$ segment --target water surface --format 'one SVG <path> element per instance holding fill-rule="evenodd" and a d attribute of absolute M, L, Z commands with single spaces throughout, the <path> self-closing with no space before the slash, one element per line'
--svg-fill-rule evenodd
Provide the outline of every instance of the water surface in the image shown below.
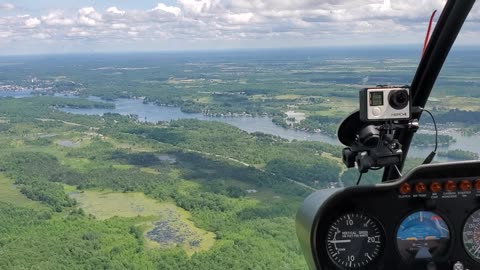
<path fill-rule="evenodd" d="M 232 125 L 250 133 L 255 132 L 260 132 L 275 135 L 290 140 L 317 141 L 335 145 L 341 145 L 337 139 L 321 134 L 289 129 L 284 128 L 274 124 L 269 117 L 249 117 L 245 116 L 235 117 L 220 117 L 208 116 L 198 113 L 184 113 L 177 107 L 158 106 L 153 104 L 144 104 L 142 100 L 136 99 L 120 99 L 113 101 L 115 109 L 81 109 L 65 108 L 61 111 L 77 114 L 92 115 L 102 115 L 105 113 L 116 113 L 124 115 L 136 114 L 140 120 L 155 123 L 159 121 L 167 121 L 183 119 L 197 119 L 207 121 L 218 121 Z M 440 146 L 437 152 L 444 152 L 451 150 L 458 149 L 480 153 L 480 136 L 462 136 L 459 132 L 450 131 L 448 135 L 453 136 L 456 141 L 448 146 Z M 409 157 L 425 158 L 433 150 L 433 146 L 425 147 L 411 147 L 409 153 Z M 436 156 L 436 161 L 450 161 L 451 159 Z M 93 97 L 92 100 L 98 101 L 101 99 Z"/>

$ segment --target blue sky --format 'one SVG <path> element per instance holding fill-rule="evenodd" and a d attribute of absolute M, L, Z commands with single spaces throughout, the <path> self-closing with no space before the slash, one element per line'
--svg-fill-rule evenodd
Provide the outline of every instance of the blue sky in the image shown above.
<path fill-rule="evenodd" d="M 381 46 L 411 44 L 422 44 L 431 12 L 437 8 L 440 12 L 446 0 L 161 0 L 107 0 L 103 1 L 85 0 L 24 0 L 6 1 L 0 0 L 0 54 L 18 54 L 141 51 L 190 50 L 206 49 L 307 47 L 356 46 Z M 461 44 L 480 44 L 480 8 L 475 7 L 459 40 Z"/>

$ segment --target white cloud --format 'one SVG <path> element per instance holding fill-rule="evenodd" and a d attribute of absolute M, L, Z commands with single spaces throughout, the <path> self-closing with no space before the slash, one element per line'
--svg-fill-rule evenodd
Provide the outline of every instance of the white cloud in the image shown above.
<path fill-rule="evenodd" d="M 2 3 L 4 4 L 0 4 L 0 10 L 9 11 L 13 10 L 14 8 L 15 10 L 15 5 L 10 3 Z"/>
<path fill-rule="evenodd" d="M 247 12 L 249 13 L 230 14 L 227 14 L 226 17 L 228 22 L 232 24 L 246 24 L 250 22 L 254 16 L 255 15 L 251 12 Z"/>
<path fill-rule="evenodd" d="M 440 13 L 445 0 L 280 0 L 177 0 L 176 4 L 159 3 L 148 9 L 123 9 L 113 6 L 101 10 L 96 7 L 83 7 L 74 12 L 67 10 L 41 10 L 32 15 L 10 15 L 6 12 L 0 13 L 0 37 L 15 37 L 10 40 L 28 42 L 34 39 L 45 39 L 52 42 L 72 42 L 71 46 L 85 42 L 89 44 L 112 44 L 126 38 L 139 44 L 154 44 L 161 41 L 174 41 L 196 49 L 198 43 L 208 44 L 213 48 L 223 46 L 222 44 L 254 44 L 259 47 L 280 44 L 299 44 L 311 46 L 330 44 L 352 45 L 351 40 L 368 42 L 401 41 L 407 43 L 422 42 L 431 12 L 436 8 Z M 465 29 L 469 39 L 480 41 L 480 7 L 476 6 Z M 0 10 L 5 10 L 4 5 L 0 5 Z M 15 49 L 13 42 L 10 48 Z"/>
<path fill-rule="evenodd" d="M 180 8 L 171 6 L 166 6 L 165 4 L 161 3 L 159 3 L 156 7 L 151 10 L 152 11 L 161 11 L 166 12 L 172 14 L 176 16 L 179 16 L 181 13 L 182 12 Z"/>
<path fill-rule="evenodd" d="M 72 25 L 74 24 L 74 20 L 67 18 L 66 19 L 62 11 L 55 11 L 54 12 L 50 12 L 48 15 L 44 16 L 41 17 L 42 21 L 47 25 L 54 26 L 67 26 Z"/>
<path fill-rule="evenodd" d="M 73 27 L 67 35 L 67 36 L 72 37 L 87 37 L 91 36 L 91 33 L 81 28 L 77 27 Z"/>
<path fill-rule="evenodd" d="M 34 34 L 32 37 L 39 39 L 48 39 L 52 37 L 49 34 L 45 33 L 36 33 L 38 34 Z"/>
<path fill-rule="evenodd" d="M 94 19 L 87 17 L 81 16 L 83 17 L 79 17 L 78 20 L 79 24 L 87 26 L 94 26 L 96 25 L 96 21 Z"/>
<path fill-rule="evenodd" d="M 126 24 L 122 23 L 116 23 L 112 24 L 111 28 L 114 29 L 126 29 L 129 27 Z"/>
<path fill-rule="evenodd" d="M 95 19 L 96 20 L 101 20 L 101 14 L 97 13 L 93 7 L 86 7 L 79 9 L 79 11 L 78 12 L 80 16 L 83 16 Z"/>
<path fill-rule="evenodd" d="M 139 33 L 140 32 L 134 31 L 129 31 L 127 32 L 129 36 L 133 37 L 137 37 Z"/>
<path fill-rule="evenodd" d="M 26 28 L 34 28 L 40 25 L 41 23 L 41 22 L 38 18 L 34 17 L 33 18 L 29 18 L 26 20 L 25 20 L 24 24 Z"/>
<path fill-rule="evenodd" d="M 98 23 L 97 22 L 102 20 L 102 15 L 95 11 L 96 10 L 92 7 L 87 7 L 79 9 L 78 14 L 78 23 L 81 25 L 90 26 L 94 26 Z"/>
<path fill-rule="evenodd" d="M 5 31 L 0 31 L 0 38 L 7 38 L 11 36 L 12 34 L 11 32 Z"/>
<path fill-rule="evenodd" d="M 120 10 L 116 7 L 110 7 L 107 9 L 107 13 L 119 15 L 124 15 L 126 12 L 122 10 Z"/>
<path fill-rule="evenodd" d="M 220 6 L 220 1 L 216 0 L 178 0 L 178 1 L 180 5 L 186 13 L 197 14 L 207 13 L 211 11 L 214 8 Z"/>

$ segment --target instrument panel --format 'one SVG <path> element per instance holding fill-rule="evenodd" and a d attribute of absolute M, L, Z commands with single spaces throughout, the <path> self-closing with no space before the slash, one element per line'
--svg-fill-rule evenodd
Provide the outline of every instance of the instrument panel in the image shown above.
<path fill-rule="evenodd" d="M 447 269 L 464 270 L 480 269 L 480 162 L 476 161 L 420 166 L 399 180 L 375 185 L 323 190 L 316 192 L 306 199 L 302 207 L 297 214 L 297 234 L 306 258 L 311 269 L 338 269 L 342 270 L 361 269 L 419 269 L 440 270 Z"/>

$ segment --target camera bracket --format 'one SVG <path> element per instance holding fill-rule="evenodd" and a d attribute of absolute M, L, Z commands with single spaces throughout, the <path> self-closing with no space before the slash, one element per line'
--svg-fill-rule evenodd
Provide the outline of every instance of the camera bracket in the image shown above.
<path fill-rule="evenodd" d="M 343 149 L 343 162 L 349 168 L 356 167 L 361 173 L 365 173 L 371 170 L 379 169 L 389 165 L 399 165 L 403 159 L 403 154 L 402 145 L 394 136 L 396 131 L 407 129 L 417 131 L 419 127 L 419 123 L 417 119 L 398 121 L 379 121 L 367 123 L 360 121 L 360 113 L 357 111 L 345 119 L 339 128 L 338 135 L 341 142 L 348 147 Z"/>

